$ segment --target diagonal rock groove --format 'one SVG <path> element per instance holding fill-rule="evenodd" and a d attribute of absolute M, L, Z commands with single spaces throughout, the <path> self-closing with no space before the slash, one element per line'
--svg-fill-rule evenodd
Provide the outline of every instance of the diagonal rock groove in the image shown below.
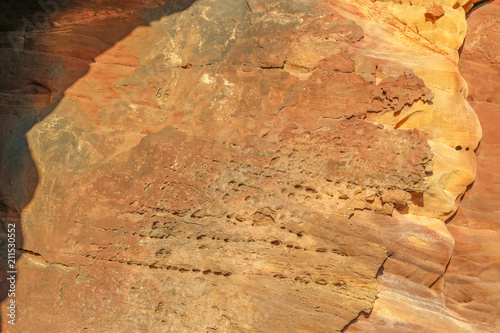
<path fill-rule="evenodd" d="M 429 285 L 429 289 L 432 289 L 436 284 L 439 280 L 443 278 L 447 271 L 452 259 L 452 257 L 451 256 L 447 264 L 446 265 L 444 272 L 433 282 Z"/>
<path fill-rule="evenodd" d="M 340 332 L 346 332 L 352 324 L 356 323 L 361 316 L 363 316 L 365 318 L 369 318 L 371 314 L 371 310 L 370 312 L 361 311 L 355 319 L 354 319 L 345 326 Z"/>

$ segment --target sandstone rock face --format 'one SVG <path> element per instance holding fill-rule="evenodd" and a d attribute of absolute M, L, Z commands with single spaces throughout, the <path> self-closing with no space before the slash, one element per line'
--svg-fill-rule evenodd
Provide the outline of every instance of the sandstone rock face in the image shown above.
<path fill-rule="evenodd" d="M 200 0 L 145 10 L 142 17 L 131 12 L 145 4 L 128 2 L 124 11 L 109 10 L 109 16 L 126 20 L 116 34 L 101 44 L 88 32 L 83 42 L 68 50 L 78 33 L 61 34 L 59 27 L 75 27 L 71 17 L 89 14 L 104 15 L 101 7 L 77 7 L 60 12 L 54 28 L 31 39 L 20 61 L 14 50 L 1 49 L 9 63 L 52 64 L 48 73 L 41 70 L 28 88 L 15 86 L 15 71 L 5 72 L 4 105 L 16 104 L 16 113 L 2 115 L 10 132 L 2 137 L 2 178 L 23 181 L 1 193 L 5 221 L 16 221 L 16 212 L 22 210 L 17 288 L 18 318 L 16 327 L 19 331 L 66 332 L 324 332 L 359 331 L 494 332 L 498 297 L 484 292 L 497 288 L 495 266 L 486 264 L 499 242 L 487 232 L 482 217 L 474 229 L 464 226 L 461 209 L 449 228 L 443 223 L 457 211 L 460 198 L 476 176 L 476 149 L 482 134 L 478 120 L 468 101 L 488 94 L 470 92 L 458 69 L 458 54 L 467 30 L 465 12 L 471 9 L 468 1 L 321 1 Z M 484 234 L 491 240 L 481 259 L 473 261 L 485 269 L 473 282 L 479 296 L 466 294 L 468 270 L 474 270 L 467 247 Z M 25 132 L 40 119 L 27 135 L 31 154 L 15 149 L 15 131 Z M 495 56 L 495 50 L 479 45 L 480 53 Z M 480 64 L 475 50 L 470 47 L 470 61 Z M 117 43 L 109 42 L 124 32 L 128 35 Z M 82 22 L 78 29 L 87 30 L 92 20 Z M 131 29 L 155 18 L 150 25 Z M 490 91 L 488 105 L 497 97 Z M 26 162 L 11 162 L 20 155 Z M 2 329 L 11 329 L 3 319 Z"/>
<path fill-rule="evenodd" d="M 474 11 L 468 20 L 469 30 L 460 61 L 460 72 L 468 83 L 469 88 L 467 97 L 478 114 L 483 130 L 483 139 L 477 151 L 478 157 L 478 174 L 474 185 L 465 197 L 456 216 L 446 225 L 454 240 L 454 249 L 446 272 L 443 277 L 443 295 L 432 294 L 424 295 L 429 292 L 422 288 L 416 289 L 414 285 L 410 287 L 405 279 L 398 282 L 405 283 L 406 295 L 413 294 L 410 298 L 411 307 L 401 303 L 401 294 L 384 286 L 387 275 L 381 279 L 381 295 L 387 288 L 386 297 L 379 298 L 369 319 L 362 319 L 350 327 L 350 331 L 389 331 L 400 332 L 405 330 L 445 332 L 450 330 L 486 332 L 498 332 L 498 316 L 500 289 L 498 282 L 498 248 L 500 244 L 497 234 L 498 226 L 495 212 L 498 208 L 498 183 L 495 178 L 496 166 L 496 147 L 499 141 L 496 128 L 500 123 L 497 115 L 499 110 L 498 104 L 494 102 L 496 95 L 493 90 L 498 84 L 498 61 L 493 50 L 498 38 L 498 1 Z M 458 324 L 443 320 L 441 316 L 434 318 L 432 329 L 428 327 L 422 328 L 422 319 L 419 314 L 426 313 L 427 318 L 431 308 L 437 304 L 443 305 L 453 313 L 455 318 L 460 318 Z M 400 307 L 406 323 L 399 322 L 400 326 L 390 325 L 395 313 L 391 310 L 395 304 Z M 471 323 L 478 325 L 474 327 L 467 326 Z M 430 306 L 432 299 L 434 304 Z"/>
<path fill-rule="evenodd" d="M 93 58 L 105 51 L 139 25 L 145 25 L 155 11 L 160 11 L 164 8 L 156 8 L 159 4 L 128 1 L 126 5 L 127 10 L 117 9 L 117 2 L 109 1 L 94 1 L 83 5 L 69 0 L 43 1 L 32 0 L 19 2 L 0 2 L 0 55 L 3 64 L 0 68 L 0 216 L 6 226 L 8 222 L 17 225 L 16 242 L 18 248 L 22 248 L 23 239 L 19 221 L 21 211 L 31 200 L 39 180 L 37 171 L 30 153 L 26 138 L 26 134 L 35 124 L 53 111 L 63 96 L 65 90 L 88 71 Z M 6 236 L 2 228 L 1 236 L 2 246 L 6 244 Z M 5 293 L 5 283 L 1 283 L 2 300 Z M 179 10 L 178 6 L 169 6 L 170 10 Z M 0 274 L 3 282 L 5 277 L 3 268 Z"/>
<path fill-rule="evenodd" d="M 469 93 L 468 98 L 477 113 L 483 127 L 483 138 L 477 151 L 478 161 L 478 174 L 473 186 L 464 198 L 456 217 L 447 225 L 455 240 L 455 249 L 445 278 L 446 282 L 444 290 L 448 307 L 471 320 L 483 321 L 494 327 L 500 327 L 498 312 L 500 305 L 499 263 L 498 258 L 500 243 L 498 236 L 500 225 L 498 220 L 499 210 L 499 176 L 498 171 L 500 139 L 498 129 L 500 122 L 500 101 L 498 91 L 500 84 L 500 60 L 498 51 L 500 38 L 500 28 L 498 24 L 498 18 L 500 14 L 500 3 L 497 1 L 474 12 L 469 19 L 469 31 L 460 62 L 460 70 L 469 85 Z"/>

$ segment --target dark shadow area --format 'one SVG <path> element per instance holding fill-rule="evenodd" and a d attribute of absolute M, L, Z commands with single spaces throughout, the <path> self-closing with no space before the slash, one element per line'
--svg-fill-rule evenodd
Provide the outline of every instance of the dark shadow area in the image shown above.
<path fill-rule="evenodd" d="M 181 12 L 189 8 L 197 0 L 171 0 L 166 2 L 163 6 L 154 8 L 146 8 L 142 9 L 141 14 L 144 20 L 149 24 L 150 22 L 158 20 L 163 17 L 174 14 L 174 13 Z"/>
<path fill-rule="evenodd" d="M 476 10 L 483 6 L 493 2 L 495 0 L 482 0 L 477 2 L 476 2 L 470 10 L 466 15 L 466 18 L 470 18 L 468 17 Z"/>
<path fill-rule="evenodd" d="M 0 0 L 0 204 L 0 303 L 8 296 L 9 284 L 6 279 L 15 268 L 9 267 L 8 243 L 15 243 L 15 258 L 19 259 L 23 245 L 23 236 L 21 230 L 21 212 L 32 199 L 39 179 L 26 137 L 27 132 L 56 108 L 68 88 L 87 73 L 95 57 L 104 52 L 131 33 L 137 26 L 145 26 L 156 19 L 188 9 L 196 0 L 147 1 L 139 0 L 94 0 L 90 1 L 70 0 L 36 0 L 14 1 Z M 15 242 L 11 236 L 15 233 Z"/>
<path fill-rule="evenodd" d="M 387 261 L 393 254 L 391 253 L 392 254 L 388 254 L 388 255 L 384 260 L 379 268 L 379 269 L 376 274 L 375 278 L 377 279 L 384 274 L 384 266 Z"/>

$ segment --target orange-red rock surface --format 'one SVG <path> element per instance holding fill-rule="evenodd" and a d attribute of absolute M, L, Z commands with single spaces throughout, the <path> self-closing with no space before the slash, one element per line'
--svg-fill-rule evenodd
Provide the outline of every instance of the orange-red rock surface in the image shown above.
<path fill-rule="evenodd" d="M 500 176 L 498 167 L 500 162 L 500 93 L 500 26 L 498 22 L 500 15 L 500 2 L 496 1 L 473 12 L 468 20 L 469 31 L 460 62 L 460 71 L 470 86 L 468 98 L 479 118 L 483 129 L 483 138 L 477 151 L 478 161 L 478 172 L 474 184 L 464 198 L 457 214 L 448 224 L 448 228 L 455 239 L 455 249 L 445 279 L 444 293 L 448 307 L 472 321 L 484 322 L 493 327 L 500 328 L 500 319 L 497 312 L 500 307 L 500 218 Z"/>
<path fill-rule="evenodd" d="M 2 221 L 17 224 L 18 250 L 15 330 L 22 332 L 298 332 L 496 332 L 498 303 L 498 240 L 494 206 L 498 206 L 498 184 L 494 183 L 497 111 L 498 54 L 495 50 L 499 26 L 492 13 L 500 7 L 492 4 L 471 12 L 472 1 L 265 1 L 198 1 L 157 4 L 128 1 L 118 9 L 112 0 L 69 5 L 54 13 L 49 29 L 38 29 L 23 38 L 23 50 L 0 49 L 10 67 L 2 68 L 2 169 Z M 485 135 L 478 151 L 478 178 L 455 216 L 463 193 L 476 177 L 476 151 L 482 132 L 473 108 L 478 108 Z M 466 11 L 471 25 L 458 70 L 459 51 L 467 31 Z M 6 320 L 7 296 L 2 304 L 2 329 L 13 330 Z M 22 140 L 27 132 L 29 151 Z"/>

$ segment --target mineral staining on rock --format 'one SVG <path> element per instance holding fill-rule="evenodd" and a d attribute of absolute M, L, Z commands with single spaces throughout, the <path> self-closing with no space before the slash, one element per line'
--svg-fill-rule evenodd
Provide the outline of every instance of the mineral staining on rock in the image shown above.
<path fill-rule="evenodd" d="M 51 316 L 56 312 L 68 319 L 61 332 L 99 329 L 116 332 L 165 330 L 170 332 L 219 331 L 225 332 L 334 331 L 364 329 L 363 322 L 348 326 L 361 313 L 371 313 L 375 300 L 395 313 L 392 317 L 375 307 L 374 316 L 387 326 L 404 321 L 418 327 L 397 299 L 402 298 L 451 327 L 460 326 L 440 298 L 443 277 L 455 243 L 443 222 L 457 210 L 459 198 L 475 177 L 475 154 L 481 131 L 475 115 L 465 99 L 467 88 L 457 69 L 458 52 L 466 30 L 464 8 L 453 8 L 454 1 L 441 1 L 437 9 L 426 1 L 360 1 L 259 1 L 199 0 L 190 7 L 138 29 L 97 58 L 89 73 L 67 90 L 59 106 L 28 134 L 30 146 L 40 177 L 37 193 L 23 214 L 24 248 L 28 250 L 19 263 L 20 286 L 26 295 L 60 295 L 53 307 L 31 311 L 20 309 L 19 325 L 27 330 L 36 323 L 41 330 L 55 332 Z M 426 301 L 421 302 L 403 293 L 406 288 Z"/>

